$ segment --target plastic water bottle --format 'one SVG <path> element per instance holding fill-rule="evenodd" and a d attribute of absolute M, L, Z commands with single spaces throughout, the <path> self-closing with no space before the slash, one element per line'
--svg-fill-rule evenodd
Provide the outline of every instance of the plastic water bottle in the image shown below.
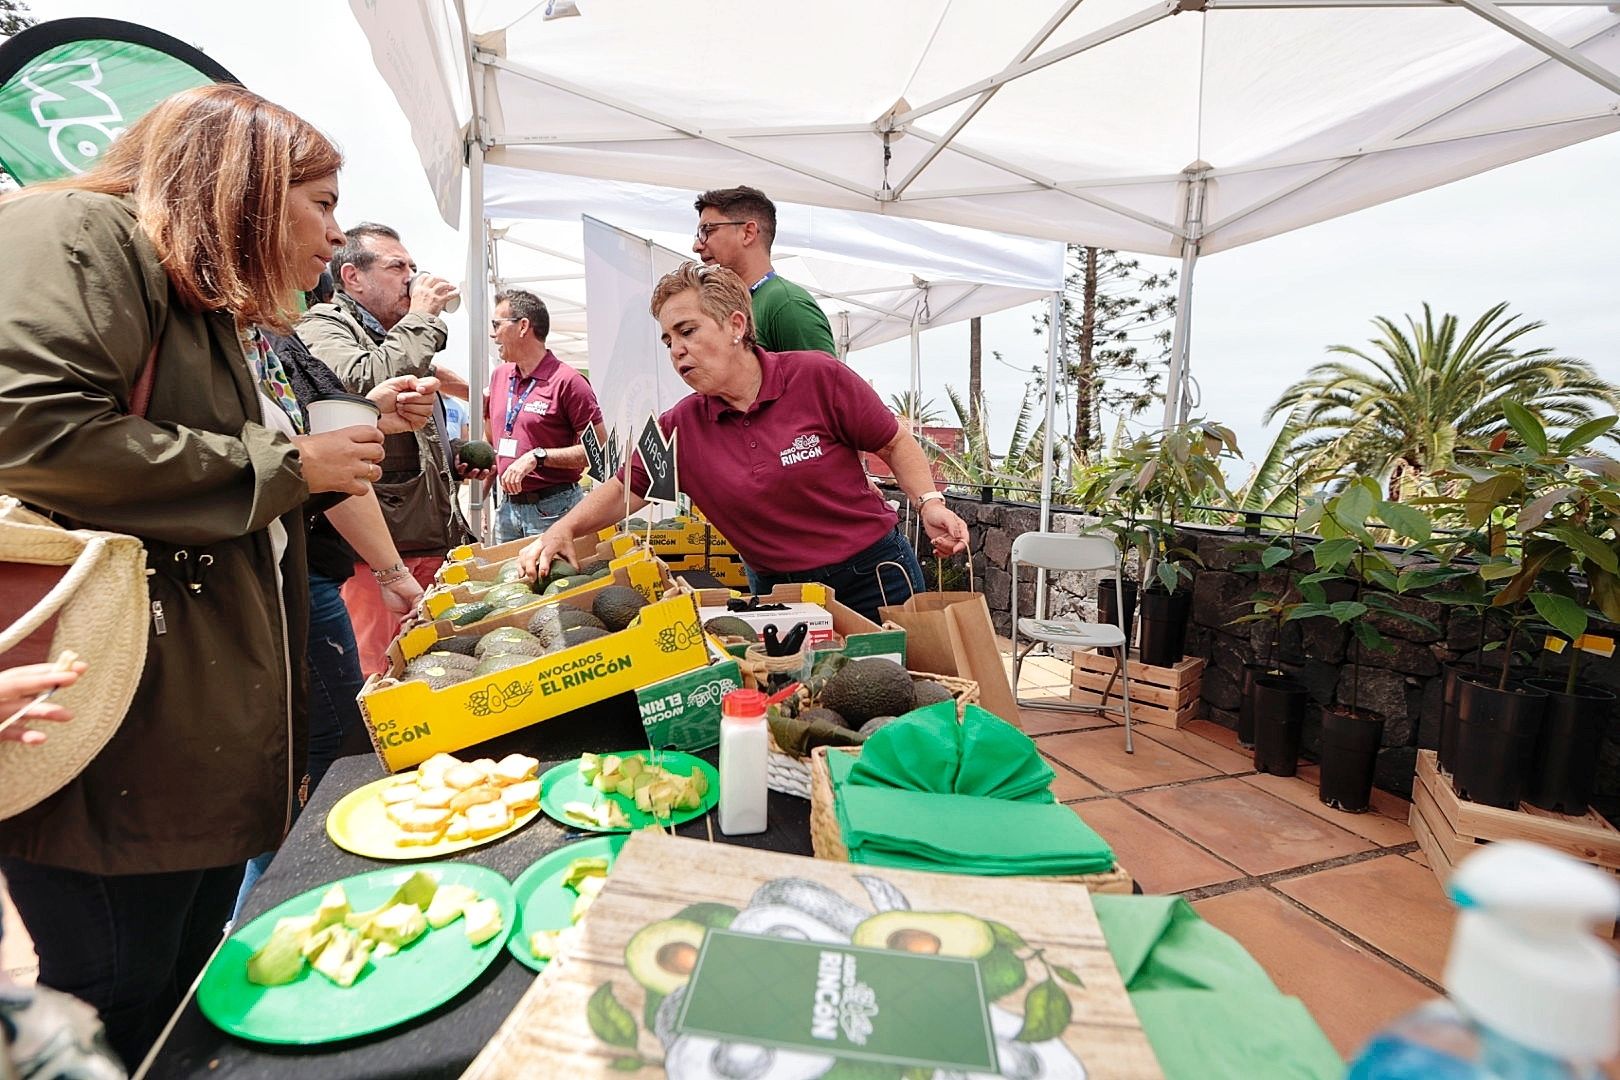
<path fill-rule="evenodd" d="M 764 832 L 767 826 L 767 730 L 765 722 L 767 695 L 757 690 L 737 690 L 725 694 L 722 700 L 719 765 L 720 784 L 719 805 L 719 825 L 725 835 L 743 835 Z"/>
<path fill-rule="evenodd" d="M 1347 1080 L 1585 1080 L 1602 1076 L 1598 1063 L 1620 1051 L 1620 959 L 1592 935 L 1596 926 L 1620 915 L 1620 888 L 1611 878 L 1569 857 L 1532 844 L 1501 841 L 1464 860 L 1450 880 L 1447 891 L 1460 910 L 1444 978 L 1449 997 L 1412 1011 L 1372 1039 L 1352 1065 Z"/>

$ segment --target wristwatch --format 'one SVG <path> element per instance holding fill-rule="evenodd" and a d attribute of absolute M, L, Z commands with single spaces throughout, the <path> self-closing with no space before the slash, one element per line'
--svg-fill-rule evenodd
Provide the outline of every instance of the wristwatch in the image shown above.
<path fill-rule="evenodd" d="M 537 467 L 542 466 L 546 460 L 548 451 L 544 448 L 535 448 L 532 452 Z"/>

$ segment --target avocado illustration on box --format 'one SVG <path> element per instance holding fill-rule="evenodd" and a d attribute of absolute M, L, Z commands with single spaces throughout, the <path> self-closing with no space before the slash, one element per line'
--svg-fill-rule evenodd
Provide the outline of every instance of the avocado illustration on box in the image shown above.
<path fill-rule="evenodd" d="M 855 875 L 870 901 L 871 911 L 817 882 L 791 876 L 766 880 L 741 909 L 721 903 L 697 903 L 638 929 L 625 944 L 624 965 L 645 996 L 639 1021 L 625 1003 L 636 988 L 603 981 L 585 1006 L 590 1032 L 616 1052 L 615 1072 L 661 1067 L 672 1080 L 740 1076 L 769 1080 L 961 1080 L 997 1076 L 1036 1080 L 1085 1080 L 1086 1068 L 1062 1036 L 1075 1012 L 1067 987 L 1083 987 L 1081 978 L 1003 923 L 956 911 L 915 911 L 900 888 L 877 875 Z M 662 1061 L 637 1052 L 643 1025 L 664 1047 Z"/>

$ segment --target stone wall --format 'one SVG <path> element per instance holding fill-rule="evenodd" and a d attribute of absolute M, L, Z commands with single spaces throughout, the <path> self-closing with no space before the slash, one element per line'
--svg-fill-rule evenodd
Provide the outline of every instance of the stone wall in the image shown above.
<path fill-rule="evenodd" d="M 1386 719 L 1376 776 L 1378 787 L 1409 797 L 1418 748 L 1433 749 L 1438 741 L 1442 665 L 1478 648 L 1480 625 L 1477 616 L 1427 600 L 1399 598 L 1396 603 L 1436 625 L 1437 631 L 1384 616 L 1372 616 L 1373 623 L 1393 646 L 1387 653 L 1365 651 L 1349 664 L 1353 649 L 1348 630 L 1318 618 L 1285 625 L 1275 644 L 1275 658 L 1306 685 L 1315 705 L 1351 702 Z M 1251 610 L 1250 597 L 1260 588 L 1278 593 L 1285 583 L 1283 567 L 1257 578 L 1234 567 L 1255 561 L 1255 553 L 1232 547 L 1246 538 L 1239 529 L 1186 529 L 1181 543 L 1196 550 L 1204 565 L 1195 575 L 1186 654 L 1207 659 L 1201 692 L 1207 717 L 1235 729 L 1244 662 L 1272 659 L 1274 628 L 1268 623 L 1231 624 L 1232 619 Z M 969 524 L 975 583 L 985 595 L 998 633 L 1010 634 L 1010 544 L 1018 534 L 1038 528 L 1039 507 L 1028 503 L 981 502 L 951 496 L 948 503 Z M 1596 806 L 1613 820 L 1620 814 L 1620 716 L 1611 715 L 1602 747 Z M 1055 574 L 1048 584 L 1048 613 L 1093 616 L 1095 587 L 1090 575 Z M 1588 656 L 1581 669 L 1585 678 L 1620 691 L 1620 664 Z M 1308 711 L 1302 744 L 1305 757 L 1316 759 L 1321 719 L 1314 707 Z M 1052 531 L 1075 532 L 1087 519 L 1072 510 L 1054 508 Z M 1032 572 L 1021 573 L 1019 613 L 1034 612 L 1035 588 Z M 944 588 L 967 589 L 969 582 L 958 561 L 955 575 L 947 562 Z M 1291 568 L 1297 574 L 1311 571 L 1309 556 L 1301 555 Z M 923 561 L 932 589 L 939 564 L 927 557 Z"/>

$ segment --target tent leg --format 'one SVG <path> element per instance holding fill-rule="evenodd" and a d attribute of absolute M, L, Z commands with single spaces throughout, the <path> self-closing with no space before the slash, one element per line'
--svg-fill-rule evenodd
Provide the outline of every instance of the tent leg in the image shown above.
<path fill-rule="evenodd" d="M 472 399 L 467 404 L 470 437 L 475 440 L 484 438 L 481 395 L 488 382 L 487 291 L 489 249 L 484 218 L 483 179 L 484 147 L 475 137 L 469 143 L 469 168 L 467 247 L 468 255 L 466 304 L 469 322 L 468 379 Z M 470 497 L 469 523 L 476 537 L 484 537 L 485 486 L 475 481 Z"/>
<path fill-rule="evenodd" d="M 1183 242 L 1178 296 L 1168 375 L 1165 392 L 1164 428 L 1173 427 L 1188 420 L 1191 404 L 1188 383 L 1193 276 L 1199 253 L 1206 179 L 1200 175 L 1188 179 L 1186 222 L 1187 237 Z"/>
<path fill-rule="evenodd" d="M 1043 442 L 1040 511 L 1040 529 L 1043 533 L 1051 530 L 1052 491 L 1055 473 L 1054 450 L 1055 406 L 1057 395 L 1058 361 L 1062 336 L 1061 313 L 1062 292 L 1054 291 L 1050 299 L 1049 340 L 1046 373 L 1046 392 Z M 1040 567 L 1036 575 L 1036 594 L 1035 613 L 1037 620 L 1046 618 L 1046 570 Z"/>

